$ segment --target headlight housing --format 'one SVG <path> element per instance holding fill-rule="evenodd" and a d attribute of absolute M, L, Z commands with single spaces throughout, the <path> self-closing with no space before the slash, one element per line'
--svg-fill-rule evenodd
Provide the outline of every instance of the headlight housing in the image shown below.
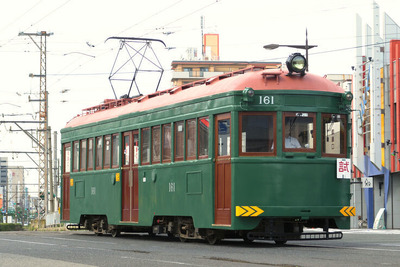
<path fill-rule="evenodd" d="M 303 76 L 304 75 L 307 68 L 307 61 L 305 57 L 299 53 L 294 53 L 290 55 L 286 61 L 286 65 L 289 71 L 289 75 L 292 75 L 293 72 L 298 73 Z"/>
<path fill-rule="evenodd" d="M 243 97 L 243 101 L 246 102 L 253 102 L 255 93 L 253 89 L 249 87 L 246 87 L 243 91 L 242 93 Z"/>

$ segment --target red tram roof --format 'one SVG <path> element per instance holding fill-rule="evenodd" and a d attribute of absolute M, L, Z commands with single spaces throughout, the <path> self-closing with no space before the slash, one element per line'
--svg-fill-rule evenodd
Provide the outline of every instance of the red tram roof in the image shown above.
<path fill-rule="evenodd" d="M 299 90 L 344 93 L 344 90 L 332 82 L 325 78 L 315 75 L 309 73 L 304 76 L 286 76 L 287 72 L 277 69 L 248 68 L 238 71 L 224 74 L 204 80 L 199 81 L 136 98 L 131 99 L 111 100 L 106 100 L 104 104 L 89 108 L 83 110 L 83 114 L 74 118 L 66 124 L 65 128 L 79 126 L 115 118 L 122 115 L 136 112 L 145 111 L 187 101 L 231 91 L 243 91 L 246 87 L 250 87 L 256 90 Z"/>

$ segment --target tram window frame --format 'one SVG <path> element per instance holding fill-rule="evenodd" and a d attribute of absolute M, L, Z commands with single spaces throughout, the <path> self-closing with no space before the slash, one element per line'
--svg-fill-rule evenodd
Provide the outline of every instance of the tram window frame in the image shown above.
<path fill-rule="evenodd" d="M 162 127 L 162 152 L 161 150 L 162 157 L 162 161 L 163 163 L 167 163 L 171 162 L 171 158 L 172 142 L 172 129 L 171 124 L 164 124 Z"/>
<path fill-rule="evenodd" d="M 196 159 L 197 151 L 197 137 L 196 139 L 197 131 L 197 124 L 196 119 L 188 119 L 190 120 L 186 120 L 186 137 L 185 141 L 186 145 L 186 160 L 194 160 Z"/>
<path fill-rule="evenodd" d="M 141 134 L 140 147 L 141 147 L 140 151 L 141 159 L 140 157 L 141 165 L 150 165 L 151 151 L 150 147 L 151 148 L 150 144 L 151 142 L 151 138 L 150 134 L 151 132 L 149 127 L 145 128 L 142 128 L 141 130 Z M 145 135 L 147 135 L 147 143 L 146 140 L 144 140 Z"/>
<path fill-rule="evenodd" d="M 79 152 L 80 150 L 79 161 L 79 170 L 82 171 L 86 171 L 87 163 L 87 139 L 83 139 L 81 140 L 80 141 L 80 145 Z"/>
<path fill-rule="evenodd" d="M 113 168 L 117 168 L 119 167 L 119 163 L 120 145 L 119 134 L 117 133 L 118 134 L 113 134 L 111 137 L 111 167 Z"/>
<path fill-rule="evenodd" d="M 104 136 L 103 149 L 103 169 L 110 169 L 111 167 L 111 145 L 111 135 L 106 135 Z M 108 145 L 107 147 L 107 143 L 108 141 Z"/>
<path fill-rule="evenodd" d="M 131 143 L 132 149 L 131 148 L 132 155 L 131 160 L 133 165 L 138 165 L 139 163 L 140 148 L 139 139 L 139 132 L 138 130 L 134 130 L 133 132 L 132 130 L 132 145 Z"/>
<path fill-rule="evenodd" d="M 71 144 L 69 143 L 65 143 L 63 144 L 64 162 L 63 168 L 64 172 L 62 173 L 66 174 L 69 174 L 71 171 L 71 151 L 72 153 Z"/>
<path fill-rule="evenodd" d="M 72 164 L 73 172 L 78 172 L 79 170 L 79 141 L 74 141 L 73 144 L 73 150 L 72 154 L 73 154 Z"/>
<path fill-rule="evenodd" d="M 152 140 L 151 145 L 151 164 L 159 164 L 161 161 L 161 129 L 160 125 L 158 125 L 152 127 L 151 140 Z"/>
<path fill-rule="evenodd" d="M 131 133 L 129 132 L 125 132 L 122 136 L 122 153 L 123 151 L 122 158 L 122 167 L 127 167 L 130 165 L 131 159 Z"/>
<path fill-rule="evenodd" d="M 103 166 L 103 136 L 97 136 L 95 140 L 95 166 L 96 170 L 101 170 Z"/>
<path fill-rule="evenodd" d="M 210 121 L 208 116 L 204 117 L 200 117 L 198 120 L 197 125 L 198 144 L 197 146 L 198 152 L 198 158 L 200 159 L 204 158 L 208 158 L 209 146 L 209 141 L 210 129 L 209 125 Z M 205 119 L 207 123 L 203 123 L 207 131 L 203 131 L 202 123 Z"/>
<path fill-rule="evenodd" d="M 321 151 L 322 157 L 346 157 L 347 153 L 347 115 L 343 114 L 329 113 L 322 113 L 321 116 L 321 132 L 322 136 L 321 140 L 322 142 L 321 147 L 322 145 Z M 339 138 L 335 137 L 331 137 L 335 140 L 339 139 L 342 147 L 339 149 L 344 151 L 341 153 L 327 153 L 326 150 L 326 142 L 328 137 L 326 136 L 325 125 L 326 127 L 325 119 L 335 119 L 334 117 L 334 116 L 338 116 L 336 119 L 338 119 L 342 120 L 343 129 L 342 126 L 339 132 Z M 329 124 L 333 122 L 328 122 Z"/>
<path fill-rule="evenodd" d="M 182 161 L 184 160 L 185 148 L 185 121 L 178 121 L 174 123 L 174 161 Z"/>
<path fill-rule="evenodd" d="M 303 112 L 298 111 L 300 112 L 284 112 L 282 118 L 282 151 L 285 152 L 316 152 L 316 113 L 314 112 Z M 311 130 L 312 134 L 313 142 L 313 147 L 311 148 L 302 147 L 298 148 L 286 148 L 285 143 L 286 131 L 285 126 L 285 122 L 287 117 L 308 118 L 312 118 L 313 121 L 312 126 L 313 124 L 313 129 Z M 295 137 L 298 141 L 297 137 Z"/>
<path fill-rule="evenodd" d="M 276 116 L 277 118 L 276 112 L 239 112 L 239 144 L 240 142 L 239 149 L 239 156 L 275 156 L 276 154 L 276 141 L 276 131 L 277 133 Z M 247 144 L 243 144 L 243 129 L 243 117 L 245 116 L 268 116 L 272 117 L 272 141 L 269 141 L 267 145 L 270 151 L 264 152 L 251 152 L 243 151 L 243 146 Z"/>
<path fill-rule="evenodd" d="M 87 145 L 87 170 L 93 170 L 94 162 L 94 156 L 93 158 L 94 152 L 94 138 L 88 138 Z"/>

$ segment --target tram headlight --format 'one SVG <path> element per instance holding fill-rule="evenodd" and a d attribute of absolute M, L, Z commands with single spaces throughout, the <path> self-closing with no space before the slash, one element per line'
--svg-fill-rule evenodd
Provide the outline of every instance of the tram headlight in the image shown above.
<path fill-rule="evenodd" d="M 243 101 L 246 102 L 253 102 L 255 93 L 253 89 L 249 87 L 247 87 L 243 90 L 242 95 L 243 93 Z"/>
<path fill-rule="evenodd" d="M 305 71 L 307 67 L 307 61 L 305 57 L 299 53 L 293 53 L 295 54 L 291 54 L 286 61 L 286 64 L 289 71 L 289 75 L 290 75 L 294 72 L 299 73 L 302 75 L 305 75 Z"/>
<path fill-rule="evenodd" d="M 353 100 L 353 96 L 351 92 L 347 92 L 342 95 L 343 100 L 348 101 L 346 102 L 351 102 Z"/>

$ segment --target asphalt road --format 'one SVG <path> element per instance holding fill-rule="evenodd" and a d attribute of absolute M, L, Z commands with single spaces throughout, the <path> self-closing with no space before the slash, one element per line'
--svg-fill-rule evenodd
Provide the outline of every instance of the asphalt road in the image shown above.
<path fill-rule="evenodd" d="M 400 266 L 400 230 L 351 230 L 345 231 L 343 239 L 326 241 L 309 241 L 289 242 L 283 246 L 277 246 L 272 242 L 256 241 L 250 244 L 237 240 L 224 240 L 218 245 L 213 246 L 203 241 L 194 241 L 183 243 L 176 239 L 172 240 L 165 236 L 150 237 L 146 234 L 126 234 L 116 238 L 109 236 L 97 236 L 86 231 L 68 232 L 0 232 L 0 266 L 283 266 L 287 267 L 296 266 Z"/>

